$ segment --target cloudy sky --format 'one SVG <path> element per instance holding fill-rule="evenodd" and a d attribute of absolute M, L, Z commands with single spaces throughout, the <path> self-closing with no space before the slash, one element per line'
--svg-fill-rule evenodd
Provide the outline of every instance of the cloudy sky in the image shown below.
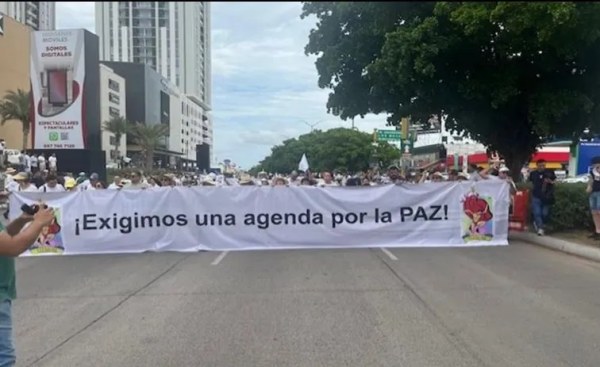
<path fill-rule="evenodd" d="M 300 19 L 301 7 L 300 2 L 217 2 L 212 4 L 212 59 L 213 107 L 215 158 L 219 160 L 230 159 L 245 168 L 249 168 L 267 155 L 273 145 L 280 144 L 283 140 L 309 132 L 311 128 L 306 123 L 312 124 L 321 121 L 316 127 L 324 130 L 351 124 L 328 114 L 325 107 L 329 91 L 318 89 L 314 58 L 305 56 L 304 49 L 310 29 L 316 24 L 314 19 Z M 57 28 L 86 28 L 94 33 L 94 2 L 57 2 Z M 385 115 L 354 120 L 359 129 L 370 132 L 385 125 Z"/>

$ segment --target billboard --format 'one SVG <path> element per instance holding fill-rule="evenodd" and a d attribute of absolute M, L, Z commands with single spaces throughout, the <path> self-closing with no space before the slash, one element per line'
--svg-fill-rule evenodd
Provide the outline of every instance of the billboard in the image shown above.
<path fill-rule="evenodd" d="M 579 145 L 578 155 L 577 162 L 577 175 L 589 173 L 590 171 L 592 158 L 600 155 L 600 142 L 596 141 L 591 142 L 580 142 Z"/>
<path fill-rule="evenodd" d="M 86 129 L 84 96 L 85 66 L 84 30 L 62 30 L 60 31 L 40 31 L 32 33 L 30 70 L 31 70 L 33 149 L 86 149 Z"/>

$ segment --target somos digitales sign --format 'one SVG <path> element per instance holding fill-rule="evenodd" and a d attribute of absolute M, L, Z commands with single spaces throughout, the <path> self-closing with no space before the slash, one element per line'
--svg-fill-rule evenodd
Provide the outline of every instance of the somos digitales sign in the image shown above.
<path fill-rule="evenodd" d="M 31 74 L 33 125 L 33 149 L 86 149 L 86 136 L 85 103 L 83 96 L 85 74 L 84 30 L 62 30 L 60 31 L 40 31 L 32 33 L 30 70 Z"/>

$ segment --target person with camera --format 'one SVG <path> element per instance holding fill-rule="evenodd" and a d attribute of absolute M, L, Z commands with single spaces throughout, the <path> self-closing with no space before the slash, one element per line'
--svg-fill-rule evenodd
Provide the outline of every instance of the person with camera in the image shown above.
<path fill-rule="evenodd" d="M 24 212 L 17 218 L 8 224 L 5 228 L 0 224 L 0 259 L 0 367 L 13 367 L 16 360 L 12 336 L 12 315 L 11 310 L 12 300 L 16 298 L 16 286 L 15 257 L 26 251 L 37 239 L 45 226 L 50 225 L 54 219 L 53 210 L 41 203 L 36 205 L 28 206 L 28 213 Z"/>

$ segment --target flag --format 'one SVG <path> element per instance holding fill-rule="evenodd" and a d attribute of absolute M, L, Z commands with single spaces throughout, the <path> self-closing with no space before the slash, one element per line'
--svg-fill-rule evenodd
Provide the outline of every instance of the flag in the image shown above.
<path fill-rule="evenodd" d="M 308 171 L 309 169 L 309 164 L 307 158 L 305 154 L 304 153 L 298 165 L 298 169 L 301 171 Z"/>

